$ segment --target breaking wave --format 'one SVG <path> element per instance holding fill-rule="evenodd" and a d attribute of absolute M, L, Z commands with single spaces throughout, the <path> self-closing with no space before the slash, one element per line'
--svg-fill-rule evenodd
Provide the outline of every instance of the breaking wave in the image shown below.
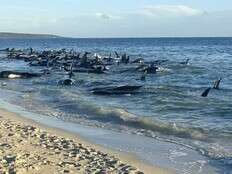
<path fill-rule="evenodd" d="M 84 99 L 83 99 L 81 95 L 71 93 L 64 91 L 62 98 L 62 103 L 66 105 L 55 105 L 60 109 L 65 109 L 65 112 L 77 113 L 76 114 L 84 116 L 89 119 L 104 122 L 126 126 L 138 129 L 143 129 L 145 130 L 167 135 L 174 136 L 181 138 L 189 138 L 199 140 L 207 140 L 207 132 L 200 128 L 192 128 L 180 126 L 172 123 L 167 123 L 152 119 L 149 117 L 138 115 L 131 113 L 124 109 L 120 108 L 105 106 L 101 106 Z M 69 103 L 64 101 L 65 97 L 69 98 L 70 97 L 75 97 L 74 102 Z M 67 110 L 68 107 L 68 111 Z"/>

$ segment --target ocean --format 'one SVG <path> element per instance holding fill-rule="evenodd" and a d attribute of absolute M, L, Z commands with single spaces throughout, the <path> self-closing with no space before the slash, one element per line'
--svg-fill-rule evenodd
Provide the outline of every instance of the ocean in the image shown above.
<path fill-rule="evenodd" d="M 140 81 L 141 73 L 128 71 L 128 69 L 133 68 L 133 64 L 109 66 L 109 70 L 104 74 L 74 73 L 75 84 L 71 86 L 58 86 L 58 81 L 67 77 L 67 72 L 60 70 L 55 70 L 50 74 L 38 78 L 10 80 L 0 79 L 0 96 L 3 101 L 23 108 L 34 113 L 56 118 L 65 122 L 103 129 L 116 133 L 136 135 L 151 140 L 153 139 L 189 148 L 207 160 L 201 164 L 199 168 L 186 170 L 186 173 L 207 173 L 203 170 L 204 166 L 209 165 L 215 168 L 214 172 L 229 174 L 232 170 L 232 38 L 141 38 L 83 39 L 57 38 L 55 39 L 0 39 L 0 49 L 9 48 L 25 49 L 30 47 L 39 51 L 52 49 L 56 50 L 64 48 L 68 50 L 72 49 L 79 52 L 87 51 L 105 56 L 114 55 L 114 51 L 128 54 L 131 60 L 143 58 L 147 61 L 161 61 L 157 74 L 148 74 L 145 81 Z M 95 95 L 90 91 L 94 88 L 114 85 L 142 85 L 138 93 L 129 95 Z M 39 72 L 45 67 L 34 67 L 21 60 L 9 60 L 4 53 L 0 53 L 0 71 L 7 70 L 13 70 Z M 222 77 L 220 90 L 212 89 L 206 98 L 201 97 L 202 92 L 209 87 L 213 86 L 214 81 Z M 189 65 L 181 64 L 189 58 Z M 171 153 L 179 157 L 180 153 Z"/>

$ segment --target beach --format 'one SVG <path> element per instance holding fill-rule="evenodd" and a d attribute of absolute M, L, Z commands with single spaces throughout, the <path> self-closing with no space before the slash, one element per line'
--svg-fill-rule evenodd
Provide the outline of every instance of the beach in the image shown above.
<path fill-rule="evenodd" d="M 167 174 L 172 172 L 170 172 L 159 168 L 146 165 L 134 157 L 132 155 L 105 149 L 97 145 L 92 144 L 82 139 L 77 135 L 67 132 L 39 124 L 31 120 L 23 118 L 14 113 L 1 109 L 0 112 L 0 157 L 0 173 L 34 173 L 78 173 L 123 173 L 140 174 L 144 173 L 159 174 Z"/>
<path fill-rule="evenodd" d="M 0 0 L 0 138 L 0 174 L 53 174 L 64 173 L 99 174 L 232 174 L 232 20 L 232 1 L 224 0 L 217 2 L 195 0 L 185 1 L 178 0 L 136 1 L 65 0 L 53 1 Z"/>

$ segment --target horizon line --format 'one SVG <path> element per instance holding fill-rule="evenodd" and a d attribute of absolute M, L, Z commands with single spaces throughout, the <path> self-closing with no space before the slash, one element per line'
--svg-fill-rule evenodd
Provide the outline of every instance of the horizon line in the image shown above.
<path fill-rule="evenodd" d="M 138 38 L 145 39 L 150 39 L 169 38 L 232 38 L 232 36 L 114 36 L 110 37 L 106 36 L 101 36 L 103 37 L 97 36 L 86 37 L 78 36 L 65 36 L 57 34 L 43 33 L 33 33 L 15 32 L 7 32 L 3 31 L 5 32 L 0 32 L 0 34 L 6 34 L 29 35 L 33 35 L 37 36 L 42 35 L 55 36 L 59 38 L 63 38 L 78 39 L 140 39 Z M 56 39 L 58 38 L 53 38 Z"/>

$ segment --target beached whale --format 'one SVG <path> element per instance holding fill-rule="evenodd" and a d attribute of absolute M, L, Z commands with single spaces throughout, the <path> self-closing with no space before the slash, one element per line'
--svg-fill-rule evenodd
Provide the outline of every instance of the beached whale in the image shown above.
<path fill-rule="evenodd" d="M 25 78 L 40 77 L 41 75 L 42 74 L 34 73 L 22 72 L 12 71 L 4 71 L 0 72 L 0 78 L 14 79 L 21 78 Z"/>
<path fill-rule="evenodd" d="M 115 86 L 105 87 L 95 88 L 90 91 L 94 94 L 103 95 L 119 94 L 133 94 L 138 92 L 138 90 L 143 86 L 139 86 L 133 85 L 135 86 L 129 85 L 125 85 L 121 86 Z"/>

